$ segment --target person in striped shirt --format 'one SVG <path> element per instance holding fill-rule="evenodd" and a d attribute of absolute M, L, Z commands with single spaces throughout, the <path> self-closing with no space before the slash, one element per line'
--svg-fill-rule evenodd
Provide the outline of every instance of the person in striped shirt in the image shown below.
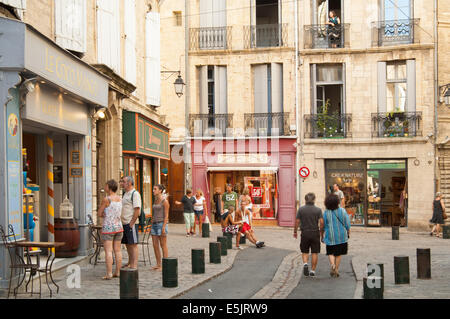
<path fill-rule="evenodd" d="M 331 267 L 330 276 L 335 277 L 339 277 L 339 267 L 341 260 L 341 256 L 347 254 L 348 246 L 348 241 L 350 233 L 350 219 L 345 209 L 341 207 L 339 207 L 340 201 L 338 196 L 334 194 L 327 194 L 325 201 L 326 210 L 323 214 L 324 224 L 324 236 L 323 241 L 326 245 L 326 254 L 328 255 Z"/>

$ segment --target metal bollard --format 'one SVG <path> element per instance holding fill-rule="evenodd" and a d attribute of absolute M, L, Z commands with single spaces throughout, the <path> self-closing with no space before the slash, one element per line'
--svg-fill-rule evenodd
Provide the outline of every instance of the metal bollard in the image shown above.
<path fill-rule="evenodd" d="M 192 249 L 191 253 L 192 265 L 192 273 L 195 274 L 201 274 L 205 273 L 205 250 L 203 249 Z"/>
<path fill-rule="evenodd" d="M 120 270 L 120 299 L 139 299 L 138 270 L 136 269 L 125 268 Z"/>
<path fill-rule="evenodd" d="M 219 242 L 210 242 L 209 245 L 210 263 L 216 264 L 220 264 L 221 262 L 221 243 Z"/>
<path fill-rule="evenodd" d="M 239 244 L 246 244 L 246 236 L 244 235 L 243 234 L 240 238 Z"/>
<path fill-rule="evenodd" d="M 232 241 L 233 235 L 230 233 L 223 233 L 223 237 L 226 237 L 227 239 L 227 249 L 232 249 Z"/>
<path fill-rule="evenodd" d="M 392 240 L 399 240 L 399 226 L 392 226 Z"/>
<path fill-rule="evenodd" d="M 376 278 L 380 280 L 381 287 L 383 294 L 384 292 L 384 264 L 370 263 L 368 263 L 367 266 L 367 278 L 372 279 Z M 375 284 L 377 284 L 377 281 L 375 281 Z"/>
<path fill-rule="evenodd" d="M 442 227 L 443 237 L 441 238 L 446 239 L 450 239 L 450 225 L 445 225 L 443 226 Z"/>
<path fill-rule="evenodd" d="M 221 254 L 222 256 L 226 256 L 227 254 L 227 243 L 228 239 L 227 238 L 222 236 L 218 236 L 217 239 L 217 241 L 221 243 Z"/>
<path fill-rule="evenodd" d="M 202 238 L 209 238 L 210 236 L 210 232 L 209 225 L 211 224 L 207 223 L 203 223 L 202 226 Z"/>
<path fill-rule="evenodd" d="M 409 256 L 394 256 L 394 268 L 395 284 L 409 284 L 410 282 L 409 260 Z"/>
<path fill-rule="evenodd" d="M 169 288 L 173 288 L 178 286 L 178 272 L 177 265 L 178 267 L 178 262 L 177 258 L 163 258 L 162 261 L 162 283 L 163 287 Z"/>
<path fill-rule="evenodd" d="M 425 249 L 417 248 L 417 278 L 420 279 L 431 279 L 431 261 L 430 250 L 429 248 Z"/>
<path fill-rule="evenodd" d="M 364 299 L 383 299 L 383 290 L 380 285 L 376 285 L 375 283 L 379 280 L 381 281 L 381 277 L 371 276 L 369 277 L 364 277 L 363 280 L 363 295 Z"/>

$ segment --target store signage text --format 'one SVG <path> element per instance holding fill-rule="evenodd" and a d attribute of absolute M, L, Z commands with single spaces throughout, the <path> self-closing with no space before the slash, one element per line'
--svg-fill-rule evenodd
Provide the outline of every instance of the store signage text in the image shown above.
<path fill-rule="evenodd" d="M 221 164 L 266 164 L 270 161 L 269 160 L 268 154 L 218 154 L 218 157 L 217 162 Z"/>
<path fill-rule="evenodd" d="M 364 177 L 363 173 L 331 173 L 331 177 L 334 178 L 362 178 Z"/>

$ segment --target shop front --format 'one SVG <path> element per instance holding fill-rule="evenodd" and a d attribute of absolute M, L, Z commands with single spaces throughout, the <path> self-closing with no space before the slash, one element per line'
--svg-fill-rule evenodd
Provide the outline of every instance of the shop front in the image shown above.
<path fill-rule="evenodd" d="M 344 194 L 345 198 L 345 208 L 350 218 L 352 225 L 359 226 L 407 226 L 407 168 L 405 159 L 373 160 L 360 160 L 353 159 L 349 160 L 325 160 L 326 181 L 325 181 L 327 193 L 333 192 L 333 185 L 337 184 Z"/>
<path fill-rule="evenodd" d="M 195 139 L 191 141 L 192 159 L 192 180 L 193 190 L 201 189 L 204 193 L 207 200 L 210 220 L 216 220 L 218 216 L 218 208 L 217 204 L 226 189 L 226 184 L 231 184 L 234 191 L 240 195 L 247 189 L 252 201 L 252 219 L 262 224 L 286 226 L 293 226 L 295 221 L 296 187 L 296 181 L 295 162 L 296 150 L 294 146 L 295 140 L 291 139 L 267 140 L 205 140 Z"/>
<path fill-rule="evenodd" d="M 141 193 L 142 205 L 145 215 L 150 216 L 153 200 L 153 186 L 157 184 L 167 183 L 167 169 L 170 158 L 169 135 L 169 129 L 166 127 L 138 113 L 127 111 L 123 111 L 122 117 L 123 127 L 123 172 L 124 176 L 133 176 L 135 183 L 135 189 Z M 140 220 L 141 225 L 143 220 Z"/>
<path fill-rule="evenodd" d="M 95 111 L 95 107 L 108 107 L 108 79 L 87 64 L 61 48 L 28 25 L 15 20 L 0 18 L 0 28 L 2 32 L 2 43 L 10 43 L 0 47 L 0 71 L 3 79 L 0 83 L 0 103 L 3 107 L 0 117 L 2 123 L 0 137 L 0 179 L 4 187 L 0 195 L 0 224 L 6 230 L 11 223 L 18 240 L 25 238 L 36 241 L 55 241 L 55 221 L 60 218 L 59 208 L 66 196 L 73 206 L 73 214 L 72 218 L 79 228 L 80 240 L 73 254 L 83 256 L 88 255 L 90 247 L 88 229 L 88 215 L 92 213 L 92 152 L 91 145 L 92 115 Z M 9 257 L 3 247 L 0 251 L 0 287 L 7 287 L 9 280 Z"/>

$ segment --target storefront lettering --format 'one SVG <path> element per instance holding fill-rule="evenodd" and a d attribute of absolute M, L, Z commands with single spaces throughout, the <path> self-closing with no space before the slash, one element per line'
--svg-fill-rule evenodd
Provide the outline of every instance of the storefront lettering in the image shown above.
<path fill-rule="evenodd" d="M 54 54 L 49 53 L 48 46 L 45 49 L 45 70 L 48 72 L 56 75 L 58 79 L 64 81 L 72 86 L 76 86 L 81 89 L 93 95 L 97 95 L 97 91 L 98 89 L 96 81 L 89 78 L 87 76 L 79 67 L 74 68 L 66 63 L 61 56 Z"/>
<path fill-rule="evenodd" d="M 218 154 L 218 163 L 225 163 L 230 164 L 234 163 L 241 164 L 261 164 L 268 163 L 268 154 Z"/>
<path fill-rule="evenodd" d="M 331 177 L 336 178 L 363 178 L 363 173 L 331 173 Z"/>
<path fill-rule="evenodd" d="M 42 101 L 41 106 L 42 113 L 47 115 L 51 117 L 55 117 L 64 119 L 64 121 L 68 121 L 73 123 L 77 123 L 77 121 L 72 117 L 68 116 L 64 116 L 64 107 L 60 112 L 60 107 L 54 104 L 50 103 L 43 102 Z"/>

